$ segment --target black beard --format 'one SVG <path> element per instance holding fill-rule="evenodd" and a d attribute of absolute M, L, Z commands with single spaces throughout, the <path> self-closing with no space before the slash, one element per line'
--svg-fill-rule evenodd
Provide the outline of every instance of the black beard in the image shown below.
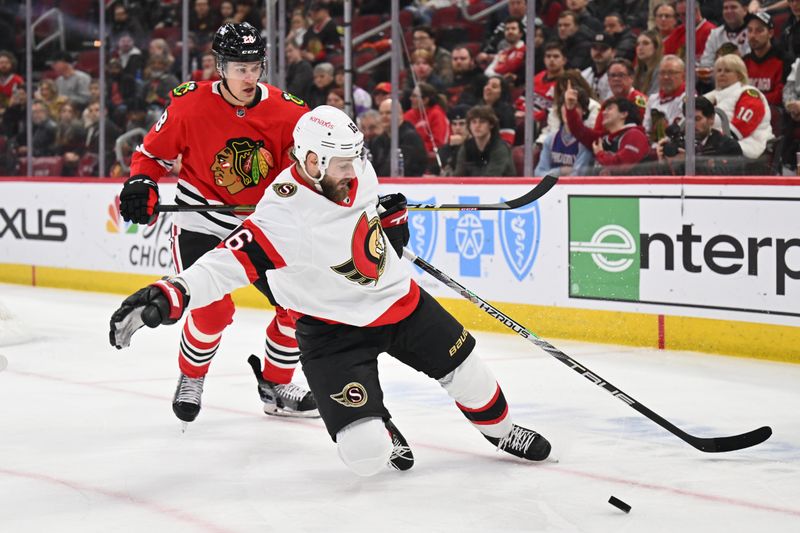
<path fill-rule="evenodd" d="M 326 175 L 323 178 L 320 183 L 322 190 L 322 194 L 328 199 L 336 203 L 342 202 L 346 198 L 350 190 L 350 182 L 345 189 L 337 189 L 336 185 L 334 185 L 333 180 Z"/>

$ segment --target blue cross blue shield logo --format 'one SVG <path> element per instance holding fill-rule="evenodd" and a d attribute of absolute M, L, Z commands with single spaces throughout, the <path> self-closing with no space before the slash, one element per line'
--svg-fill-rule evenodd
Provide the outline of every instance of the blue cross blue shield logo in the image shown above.
<path fill-rule="evenodd" d="M 541 226 L 540 211 L 537 201 L 532 204 L 509 211 L 501 211 L 499 217 L 501 245 L 505 259 L 515 277 L 520 281 L 529 273 L 536 259 L 540 240 Z"/>
<path fill-rule="evenodd" d="M 481 273 L 481 255 L 494 254 L 494 232 L 493 221 L 480 218 L 479 211 L 460 211 L 458 218 L 446 220 L 446 251 L 460 254 L 459 266 L 460 274 L 464 276 L 479 277 Z M 480 199 L 475 196 L 461 196 L 458 203 L 467 204 L 479 203 Z"/>
<path fill-rule="evenodd" d="M 408 220 L 408 224 L 410 235 L 410 239 L 408 245 L 416 255 L 426 261 L 431 261 L 436 243 L 438 221 L 437 212 L 432 210 L 422 210 L 420 211 L 409 211 Z M 413 200 L 409 197 L 407 201 L 410 204 L 435 204 L 435 196 L 430 198 L 421 200 Z"/>

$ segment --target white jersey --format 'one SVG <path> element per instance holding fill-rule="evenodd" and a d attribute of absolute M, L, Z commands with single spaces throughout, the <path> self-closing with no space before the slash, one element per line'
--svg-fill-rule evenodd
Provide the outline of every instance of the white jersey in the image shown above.
<path fill-rule="evenodd" d="M 418 303 L 419 289 L 385 237 L 377 211 L 378 183 L 373 167 L 367 161 L 364 173 L 353 182 L 349 198 L 338 205 L 320 194 L 300 176 L 295 165 L 281 172 L 265 193 L 254 213 L 217 248 L 204 255 L 180 276 L 187 284 L 190 296 L 190 308 L 202 307 L 241 287 L 249 284 L 265 272 L 276 300 L 296 315 L 307 315 L 327 321 L 358 326 L 373 326 L 395 323 L 409 315 Z"/>
<path fill-rule="evenodd" d="M 649 95 L 648 98 L 642 125 L 648 135 L 652 138 L 653 121 L 651 116 L 654 109 L 664 116 L 665 122 L 664 126 L 679 124 L 684 120 L 683 107 L 685 95 L 685 90 L 678 95 L 663 96 L 659 92 Z"/>

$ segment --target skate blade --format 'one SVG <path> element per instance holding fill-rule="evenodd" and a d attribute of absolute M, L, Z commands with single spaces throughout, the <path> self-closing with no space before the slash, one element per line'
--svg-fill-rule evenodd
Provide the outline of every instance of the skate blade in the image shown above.
<path fill-rule="evenodd" d="M 188 427 L 189 423 L 185 421 L 181 421 L 181 434 L 184 434 L 186 431 Z"/>
<path fill-rule="evenodd" d="M 271 416 L 290 418 L 309 418 L 307 419 L 321 418 L 317 409 L 306 411 L 295 411 L 277 408 L 273 406 L 269 406 L 265 405 L 264 409 L 264 413 Z"/>

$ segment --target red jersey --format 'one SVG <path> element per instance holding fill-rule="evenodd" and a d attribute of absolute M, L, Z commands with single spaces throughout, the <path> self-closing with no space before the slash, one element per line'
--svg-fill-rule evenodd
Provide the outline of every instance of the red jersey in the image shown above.
<path fill-rule="evenodd" d="M 533 98 L 534 116 L 534 120 L 538 122 L 546 122 L 549 111 L 553 104 L 556 81 L 556 77 L 549 78 L 546 71 L 542 71 L 534 77 L 534 93 Z"/>
<path fill-rule="evenodd" d="M 6 107 L 16 87 L 24 84 L 23 78 L 17 74 L 13 73 L 3 78 L 0 77 L 0 105 Z"/>
<path fill-rule="evenodd" d="M 255 100 L 250 106 L 234 106 L 225 101 L 219 91 L 221 82 L 185 82 L 170 92 L 171 102 L 133 155 L 130 175 L 144 174 L 156 181 L 167 174 L 181 155 L 181 165 L 175 202 L 184 205 L 230 204 L 239 205 L 257 204 L 266 188 L 280 172 L 292 163 L 288 152 L 293 146 L 293 130 L 297 121 L 308 109 L 303 101 L 274 87 L 259 83 Z M 230 213 L 210 213 L 182 212 L 175 215 L 175 224 L 179 227 L 224 238 L 245 219 Z"/>
<path fill-rule="evenodd" d="M 418 108 L 413 107 L 404 113 L 403 119 L 409 122 L 413 125 L 423 141 L 426 151 L 430 153 L 433 152 L 433 148 L 443 146 L 449 142 L 450 123 L 443 109 L 438 105 L 433 105 L 425 109 L 425 116 L 420 112 Z"/>
<path fill-rule="evenodd" d="M 783 68 L 784 64 L 781 56 L 773 46 L 763 57 L 759 58 L 752 51 L 743 58 L 745 64 L 747 68 L 748 76 L 751 85 L 760 90 L 766 98 L 769 104 L 778 105 L 782 105 L 782 95 L 784 84 L 782 80 L 783 76 Z"/>
<path fill-rule="evenodd" d="M 672 32 L 663 42 L 663 55 L 672 54 L 684 58 L 685 52 L 685 23 L 675 28 Z M 704 51 L 710 32 L 717 26 L 707 20 L 703 19 L 696 24 L 695 56 L 698 63 Z"/>

